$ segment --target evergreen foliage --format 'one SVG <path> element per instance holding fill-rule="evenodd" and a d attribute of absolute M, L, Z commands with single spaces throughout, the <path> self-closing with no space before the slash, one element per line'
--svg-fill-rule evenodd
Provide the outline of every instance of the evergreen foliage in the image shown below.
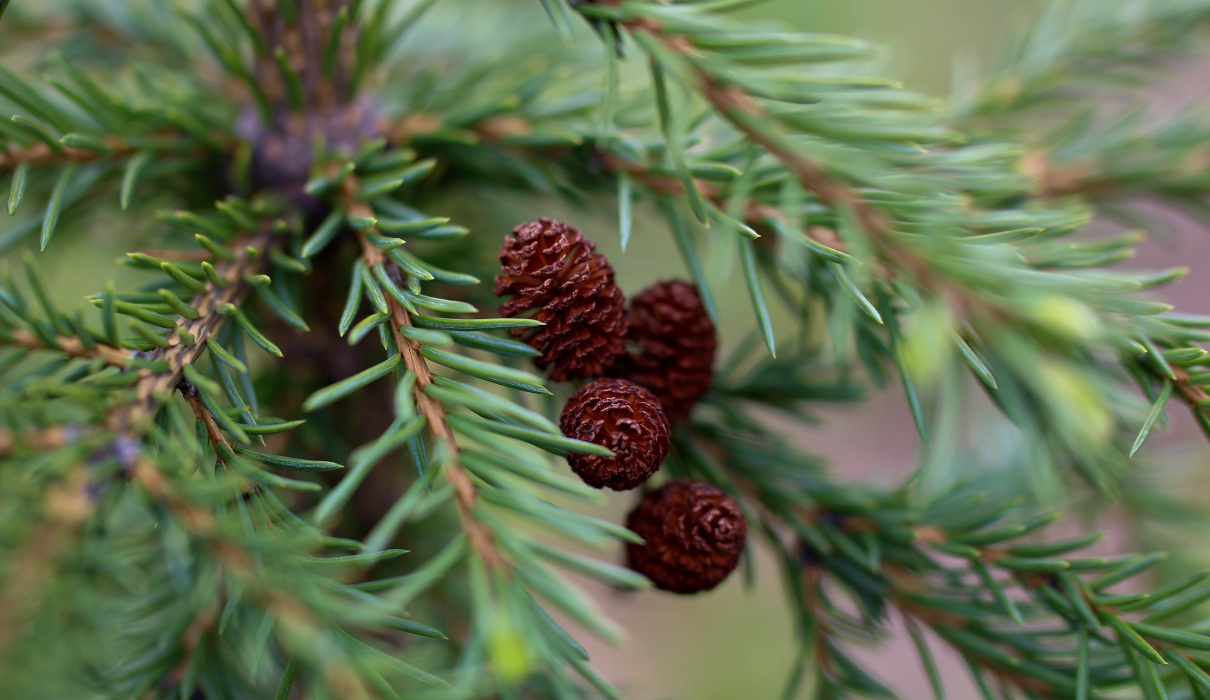
<path fill-rule="evenodd" d="M 620 697 L 575 638 L 582 633 L 619 641 L 620 631 L 563 572 L 634 590 L 651 584 L 613 560 L 634 533 L 579 510 L 602 496 L 566 470 L 566 454 L 612 455 L 606 448 L 565 437 L 554 423 L 568 392 L 534 373 L 534 351 L 507 331 L 540 325 L 530 318 L 494 318 L 490 260 L 515 220 L 469 232 L 440 196 L 474 186 L 533 201 L 535 219 L 551 201 L 616 207 L 622 246 L 639 236 L 671 236 L 724 338 L 736 341 L 750 329 L 719 322 L 718 300 L 738 296 L 750 301 L 753 333 L 720 360 L 713 386 L 688 420 L 676 422 L 661 476 L 711 482 L 738 500 L 749 522 L 749 548 L 766 547 L 780 564 L 801 658 L 785 692 L 821 698 L 895 697 L 894 684 L 865 668 L 849 651 L 906 625 L 939 698 L 945 690 L 924 631 L 964 658 L 983 698 L 1210 698 L 1210 626 L 1196 614 L 1210 594 L 1206 572 L 1148 576 L 1163 555 L 1100 556 L 1086 552 L 1098 534 L 1048 535 L 1055 508 L 1143 498 L 1140 449 L 1173 409 L 1188 410 L 1210 436 L 1210 318 L 1182 315 L 1150 295 L 1185 272 L 1117 270 L 1154 222 L 1140 200 L 1164 201 L 1210 223 L 1210 127 L 1201 113 L 1155 116 L 1129 98 L 1141 82 L 1205 48 L 1210 0 L 1055 0 L 991 71 L 962 77 L 951 101 L 937 102 L 869 71 L 878 47 L 847 37 L 792 33 L 735 16 L 753 0 L 542 0 L 549 22 L 517 21 L 517 6 L 444 0 L 73 0 L 53 9 L 0 0 L 0 180 L 9 190 L 0 236 L 0 582 L 0 693 L 6 698 L 183 698 Z M 823 402 L 857 402 L 897 385 L 911 408 L 923 447 L 917 471 L 892 492 L 837 479 L 785 431 Z M 130 242 L 123 270 L 82 304 L 63 305 L 45 280 L 50 261 L 69 257 L 90 228 Z M 1006 448 L 966 442 L 959 426 L 975 383 L 1012 429 Z M 707 276 L 712 259 L 732 264 L 732 280 Z"/>

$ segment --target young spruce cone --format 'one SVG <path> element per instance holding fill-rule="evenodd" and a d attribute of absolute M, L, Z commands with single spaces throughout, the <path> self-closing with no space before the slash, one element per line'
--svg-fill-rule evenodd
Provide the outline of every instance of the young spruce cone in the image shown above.
<path fill-rule="evenodd" d="M 689 283 L 677 280 L 666 280 L 649 287 L 633 299 L 630 306 L 628 340 L 638 345 L 638 353 L 624 355 L 610 373 L 634 382 L 652 391 L 659 399 L 668 417 L 673 420 L 685 418 L 699 399 L 711 387 L 717 341 L 715 328 L 695 287 Z"/>
<path fill-rule="evenodd" d="M 602 375 L 624 351 L 626 327 L 624 295 L 614 280 L 614 271 L 604 256 L 594 252 L 595 245 L 583 237 L 581 231 L 562 222 L 543 218 L 519 226 L 505 239 L 500 255 L 503 271 L 496 279 L 495 294 L 515 297 L 500 308 L 505 316 L 515 316 L 536 309 L 532 317 L 547 324 L 536 329 L 514 329 L 513 333 L 542 353 L 534 362 L 542 369 L 551 368 L 549 375 L 553 381 Z"/>
<path fill-rule="evenodd" d="M 597 379 L 578 390 L 568 400 L 560 417 L 560 428 L 566 436 L 607 447 L 615 453 L 614 458 L 570 453 L 568 460 L 572 470 L 590 486 L 621 491 L 638 487 L 660 468 L 670 446 L 670 427 L 658 400 L 646 389 L 627 381 L 616 379 Z"/>
<path fill-rule="evenodd" d="M 689 594 L 712 589 L 724 580 L 736 567 L 745 545 L 747 530 L 746 521 L 736 501 L 713 485 L 678 479 L 646 495 L 628 517 L 627 527 L 646 540 L 644 545 L 627 544 L 629 567 L 648 577 L 658 588 L 678 593 Z"/>

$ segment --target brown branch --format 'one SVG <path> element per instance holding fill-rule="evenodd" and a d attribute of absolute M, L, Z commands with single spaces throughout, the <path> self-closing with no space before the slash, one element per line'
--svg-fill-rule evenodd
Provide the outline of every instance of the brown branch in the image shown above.
<path fill-rule="evenodd" d="M 611 152 L 601 151 L 595 153 L 605 171 L 612 174 L 625 173 L 649 191 L 660 194 L 683 196 L 687 194 L 686 185 L 680 177 L 653 171 L 641 164 L 623 158 Z M 391 143 L 400 146 L 408 145 L 414 138 L 441 131 L 446 125 L 439 116 L 416 111 L 390 123 L 379 124 L 379 130 L 387 135 Z M 495 115 L 464 129 L 474 134 L 485 143 L 495 143 L 505 136 L 527 134 L 533 131 L 533 124 L 519 115 Z M 745 224 L 759 230 L 771 220 L 785 221 L 783 213 L 776 208 L 753 200 L 748 202 L 741 218 Z M 726 207 L 725 192 L 715 184 L 700 178 L 695 178 L 692 185 L 718 209 Z M 817 226 L 801 233 L 826 246 L 843 251 L 846 247 L 833 230 Z M 540 146 L 533 150 L 543 157 L 558 153 L 560 146 L 544 147 Z"/>
<path fill-rule="evenodd" d="M 37 167 L 73 163 L 90 163 L 102 160 L 129 158 L 141 150 L 159 150 L 166 154 L 185 155 L 200 160 L 210 155 L 213 149 L 203 143 L 192 149 L 177 149 L 166 143 L 159 146 L 147 145 L 136 147 L 117 137 L 109 137 L 104 140 L 109 150 L 98 151 L 66 146 L 57 150 L 45 143 L 35 143 L 28 146 L 15 147 L 0 141 L 0 172 L 10 170 L 21 164 Z M 217 133 L 210 136 L 209 140 L 217 145 L 223 153 L 231 154 L 242 142 L 225 134 Z M 166 130 L 146 135 L 153 139 L 169 139 L 174 136 L 190 137 L 182 132 Z"/>
<path fill-rule="evenodd" d="M 427 362 L 419 353 L 419 345 L 402 335 L 400 329 L 411 325 L 408 313 L 388 294 L 388 304 L 391 308 L 390 321 L 394 337 L 406 366 L 416 373 L 417 378 L 414 393 L 419 413 L 425 417 L 430 430 L 436 438 L 446 445 L 450 459 L 443 466 L 443 472 L 453 488 L 462 526 L 471 545 L 489 567 L 508 569 L 507 561 L 500 553 L 489 529 L 475 517 L 473 510 L 477 500 L 477 491 L 469 474 L 457 461 L 460 449 L 445 419 L 444 409 L 423 390 L 434 380 Z"/>
<path fill-rule="evenodd" d="M 1190 381 L 1189 373 L 1185 368 L 1177 366 L 1171 367 L 1174 377 L 1165 376 L 1153 363 L 1144 363 L 1146 369 L 1162 381 L 1171 381 L 1175 393 L 1187 406 L 1203 430 L 1207 430 L 1205 417 L 1207 409 L 1210 408 L 1210 395 L 1204 386 L 1195 384 Z"/>
<path fill-rule="evenodd" d="M 1189 373 L 1182 367 L 1173 367 L 1174 378 L 1174 389 L 1183 401 L 1195 412 L 1202 412 L 1210 403 L 1210 396 L 1204 386 L 1192 384 L 1189 380 Z"/>
<path fill-rule="evenodd" d="M 428 431 L 445 446 L 449 454 L 442 468 L 444 475 L 453 488 L 461 525 L 470 545 L 489 568 L 508 569 L 508 562 L 498 549 L 490 529 L 475 517 L 474 508 L 477 502 L 477 490 L 469 473 L 458 461 L 460 448 L 448 423 L 444 408 L 424 390 L 433 382 L 433 375 L 426 359 L 419 353 L 420 345 L 404 336 L 401 329 L 411 326 L 409 313 L 390 295 L 386 295 L 390 316 L 388 320 L 404 365 L 415 373 L 416 379 L 413 393 L 418 413 L 425 417 Z M 349 178 L 344 185 L 344 206 L 350 215 L 372 218 L 373 212 L 369 205 L 356 199 L 358 184 L 355 178 Z M 360 233 L 362 259 L 370 269 L 381 264 L 388 264 L 382 250 L 369 243 L 367 236 L 373 229 Z"/>
<path fill-rule="evenodd" d="M 37 452 L 46 452 L 55 450 L 66 445 L 71 441 L 73 434 L 72 428 L 65 426 L 53 426 L 49 427 L 18 432 L 5 428 L 0 428 L 0 457 L 7 457 L 12 455 L 22 448 Z"/>
<path fill-rule="evenodd" d="M 95 151 L 65 146 L 57 150 L 45 143 L 36 143 L 29 146 L 20 148 L 0 149 L 0 171 L 11 169 L 22 164 L 37 166 L 70 163 L 68 162 L 85 163 L 111 157 L 121 157 L 133 154 L 135 150 L 117 138 L 109 141 L 110 151 Z"/>
<path fill-rule="evenodd" d="M 236 257 L 229 261 L 222 261 L 216 267 L 217 274 L 226 281 L 226 286 L 218 287 L 212 282 L 207 282 L 205 289 L 194 297 L 189 304 L 200 314 L 197 319 L 181 318 L 166 338 L 167 346 L 153 351 L 148 360 L 167 362 L 168 368 L 164 371 L 145 374 L 133 387 L 135 402 L 124 407 L 113 416 L 114 427 L 121 432 L 138 431 L 150 423 L 161 404 L 169 398 L 182 379 L 185 367 L 196 361 L 206 351 L 206 341 L 216 335 L 227 318 L 216 310 L 224 304 L 238 305 L 251 289 L 245 280 L 247 276 L 258 274 L 263 268 L 275 235 L 270 229 L 253 236 L 237 240 L 232 247 L 236 252 Z M 184 338 L 190 339 L 192 343 L 186 344 Z"/>
<path fill-rule="evenodd" d="M 88 348 L 79 338 L 71 336 L 58 336 L 54 338 L 55 345 L 50 345 L 31 332 L 24 329 L 19 329 L 12 333 L 11 345 L 29 350 L 40 350 L 61 352 L 73 358 L 90 359 L 101 359 L 108 365 L 121 368 L 128 366 L 134 351 L 97 342 L 92 348 Z"/>
<path fill-rule="evenodd" d="M 0 661 L 4 661 L 4 656 L 27 622 L 38 613 L 36 602 L 44 595 L 47 582 L 55 579 L 59 558 L 80 534 L 85 522 L 92 514 L 94 499 L 90 492 L 89 478 L 85 469 L 76 467 L 61 482 L 48 485 L 43 492 L 40 518 L 22 547 L 8 553 L 7 569 L 9 574 L 0 584 Z"/>
<path fill-rule="evenodd" d="M 769 122 L 769 116 L 752 97 L 735 86 L 722 84 L 713 76 L 695 64 L 694 73 L 700 83 L 701 93 L 724 118 L 753 142 L 761 146 L 788 168 L 806 188 L 815 194 L 826 205 L 843 207 L 851 211 L 865 230 L 877 240 L 889 234 L 889 224 L 881 214 L 866 204 L 853 189 L 828 177 L 821 169 L 795 149 L 791 143 L 783 139 L 773 137 L 768 131 L 752 128 L 752 122 Z M 631 31 L 648 34 L 674 53 L 690 57 L 695 49 L 684 37 L 666 32 L 662 26 L 652 20 L 645 19 L 620 22 Z M 602 4 L 618 4 L 611 0 Z"/>
<path fill-rule="evenodd" d="M 223 452 L 218 448 L 231 448 L 230 443 L 224 434 L 211 413 L 202 403 L 196 391 L 193 387 L 186 384 L 187 390 L 183 391 L 185 399 L 194 413 L 196 419 L 204 425 L 209 439 L 218 452 L 218 458 L 221 462 Z"/>
<path fill-rule="evenodd" d="M 222 570 L 248 583 L 247 596 L 256 598 L 274 617 L 277 623 L 288 631 L 286 638 L 313 639 L 321 632 L 323 622 L 316 612 L 282 591 L 262 588 L 262 577 L 257 574 L 254 556 L 239 541 L 221 536 L 212 511 L 181 496 L 158 466 L 144 456 L 139 456 L 130 467 L 132 481 L 142 487 L 147 494 L 175 516 L 185 530 L 210 549 Z M 323 670 L 326 684 L 337 691 L 336 697 L 364 698 L 374 697 L 366 691 L 358 675 L 344 659 L 332 659 Z M 207 607 L 184 632 L 184 647 L 190 652 L 197 638 L 218 620 Z M 169 677 L 184 665 L 180 664 L 169 671 Z"/>
<path fill-rule="evenodd" d="M 1097 193 L 1096 170 L 1087 165 L 1074 165 L 1058 166 L 1044 153 L 1036 150 L 1029 152 L 1020 159 L 1019 169 L 1034 182 L 1038 193 L 1041 197 L 1051 199 L 1074 194 L 1092 195 Z"/>
<path fill-rule="evenodd" d="M 1180 192 L 1193 188 L 1199 191 L 1205 190 L 1200 184 L 1210 166 L 1210 145 L 1191 148 L 1183 157 L 1164 160 L 1168 169 L 1167 173 L 1150 175 L 1143 181 L 1129 183 L 1130 173 L 1114 173 L 1115 158 L 1101 154 L 1094 154 L 1075 161 L 1058 162 L 1048 148 L 1041 147 L 1028 151 L 1019 161 L 1019 168 L 1034 184 L 1038 196 L 1048 199 L 1077 195 L 1093 200 L 1127 197 L 1138 197 L 1150 194 L 1166 194 L 1173 188 Z M 1134 148 L 1144 149 L 1153 144 L 1139 143 Z"/>
<path fill-rule="evenodd" d="M 649 190 L 663 194 L 680 195 L 688 194 L 684 180 L 676 176 L 652 172 L 639 164 L 623 159 L 612 153 L 600 153 L 601 161 L 607 171 L 615 173 L 624 172 Z M 754 227 L 764 226 L 769 219 L 784 220 L 784 216 L 778 209 L 752 200 L 748 202 L 742 216 L 744 223 Z M 693 184 L 697 191 L 719 209 L 724 208 L 726 203 L 723 191 L 711 182 L 698 178 L 693 180 Z M 843 247 L 832 234 L 819 242 L 834 248 Z M 826 230 L 817 228 L 803 234 L 820 239 L 820 232 Z"/>
<path fill-rule="evenodd" d="M 352 98 L 351 85 L 355 68 L 358 27 L 351 21 L 340 38 L 335 62 L 330 72 L 324 70 L 324 54 L 339 13 L 353 5 L 353 0 L 254 0 L 250 14 L 266 50 L 256 56 L 255 78 L 274 106 L 285 111 L 289 90 L 273 52 L 280 49 L 290 67 L 299 77 L 306 106 L 303 112 L 325 111 L 349 104 Z M 281 8 L 283 4 L 293 5 L 289 13 Z"/>

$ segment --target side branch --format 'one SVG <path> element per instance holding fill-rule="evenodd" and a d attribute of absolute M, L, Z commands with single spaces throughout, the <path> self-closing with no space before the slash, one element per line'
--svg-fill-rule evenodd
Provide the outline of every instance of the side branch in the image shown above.
<path fill-rule="evenodd" d="M 357 12 L 355 0 L 253 0 L 250 12 L 263 47 L 256 57 L 256 80 L 275 107 L 283 107 L 301 98 L 309 111 L 333 109 L 351 102 L 358 27 L 355 14 L 347 25 L 340 20 L 342 13 Z M 336 47 L 330 59 L 324 54 L 327 46 Z M 293 7 L 288 10 L 282 8 L 287 3 Z M 341 36 L 333 37 L 332 32 L 341 32 Z"/>
<path fill-rule="evenodd" d="M 182 318 L 168 336 L 167 345 L 152 352 L 149 360 L 166 362 L 168 366 L 166 370 L 145 375 L 134 386 L 135 401 L 114 416 L 115 427 L 122 431 L 136 430 L 150 422 L 158 408 L 179 384 L 183 376 L 185 367 L 196 361 L 206 350 L 206 341 L 216 335 L 227 318 L 218 310 L 226 304 L 238 306 L 251 288 L 245 278 L 256 274 L 262 269 L 274 236 L 272 231 L 264 231 L 252 237 L 235 242 L 236 258 L 217 265 L 217 273 L 227 283 L 220 287 L 211 282 L 189 304 L 199 312 L 199 319 Z"/>
<path fill-rule="evenodd" d="M 7 457 L 17 452 L 19 448 L 37 452 L 50 452 L 58 449 L 68 444 L 74 439 L 76 432 L 74 428 L 67 426 L 53 426 L 45 428 L 15 432 L 6 428 L 0 428 L 0 457 Z"/>
<path fill-rule="evenodd" d="M 55 336 L 53 345 L 46 342 L 33 333 L 23 329 L 17 329 L 12 335 L 11 341 L 0 343 L 29 350 L 40 350 L 63 353 L 73 358 L 88 359 L 101 359 L 108 365 L 119 368 L 129 366 L 133 351 L 96 342 L 90 349 L 79 338 L 71 336 Z"/>
<path fill-rule="evenodd" d="M 221 447 L 231 448 L 229 442 L 209 410 L 205 408 L 194 387 L 189 382 L 184 382 L 181 388 L 186 401 L 195 415 L 196 420 L 204 425 L 208 438 L 217 451 Z M 221 451 L 217 455 L 220 462 L 223 458 Z"/>
<path fill-rule="evenodd" d="M 38 143 L 22 148 L 0 149 L 0 171 L 8 170 L 23 164 L 31 166 L 40 166 L 69 163 L 70 162 L 85 163 L 116 156 L 121 157 L 133 154 L 135 150 L 123 142 L 115 140 L 108 144 L 111 150 L 107 151 L 95 151 L 65 146 L 57 150 L 45 143 Z"/>
<path fill-rule="evenodd" d="M 473 511 L 479 495 L 470 475 L 458 460 L 461 450 L 447 421 L 445 409 L 424 390 L 433 382 L 433 374 L 426 360 L 420 353 L 418 344 L 403 335 L 402 329 L 412 326 L 407 310 L 388 294 L 386 298 L 390 314 L 389 321 L 395 342 L 405 366 L 416 374 L 416 380 L 413 392 L 418 412 L 425 417 L 427 426 L 433 437 L 445 446 L 449 457 L 442 467 L 444 475 L 453 488 L 461 525 L 471 546 L 489 568 L 508 569 L 508 563 L 497 547 L 490 529 L 477 519 Z M 366 203 L 355 199 L 357 180 L 349 177 L 345 185 L 345 206 L 349 214 L 355 216 L 372 217 L 373 212 Z M 383 251 L 370 244 L 366 237 L 372 229 L 360 234 L 363 261 L 372 269 L 378 265 L 387 264 Z"/>
<path fill-rule="evenodd" d="M 850 212 L 867 236 L 882 265 L 884 276 L 893 277 L 897 271 L 905 272 L 917 282 L 947 300 L 958 315 L 967 316 L 978 301 L 958 284 L 941 276 L 925 258 L 897 238 L 886 215 L 871 206 L 849 185 L 831 178 L 815 163 L 801 152 L 789 138 L 768 126 L 772 119 L 753 97 L 736 86 L 728 84 L 694 60 L 693 48 L 683 37 L 670 33 L 651 19 L 620 21 L 630 32 L 646 34 L 670 51 L 689 60 L 701 94 L 723 119 L 778 160 L 801 184 L 824 204 Z"/>
<path fill-rule="evenodd" d="M 445 128 L 463 130 L 474 134 L 485 144 L 496 145 L 503 136 L 530 134 L 536 126 L 524 117 L 516 115 L 493 115 L 471 125 L 448 125 L 438 116 L 422 112 L 412 112 L 395 121 L 382 123 L 379 130 L 389 135 L 392 143 L 401 146 L 409 145 L 414 138 L 438 132 Z M 594 150 L 591 157 L 599 159 L 592 163 L 610 175 L 625 174 L 652 194 L 684 196 L 687 192 L 685 183 L 677 176 L 653 171 L 642 164 L 622 157 L 612 151 Z M 784 215 L 775 207 L 751 200 L 741 215 L 743 222 L 754 229 L 765 227 L 770 220 L 784 220 Z M 547 162 L 560 156 L 560 146 L 537 146 L 501 145 L 500 147 L 529 160 Z M 700 194 L 721 210 L 726 208 L 726 192 L 715 183 L 696 177 L 692 183 Z M 833 231 L 819 226 L 801 233 L 826 246 L 844 251 L 845 245 Z"/>

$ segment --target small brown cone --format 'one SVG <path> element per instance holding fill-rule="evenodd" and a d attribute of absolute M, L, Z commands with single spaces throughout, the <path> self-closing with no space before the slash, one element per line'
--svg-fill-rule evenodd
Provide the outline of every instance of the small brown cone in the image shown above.
<path fill-rule="evenodd" d="M 594 252 L 596 246 L 584 237 L 581 231 L 562 222 L 542 218 L 515 228 L 512 235 L 505 238 L 500 255 L 502 274 L 496 277 L 495 294 L 514 298 L 501 306 L 501 312 L 509 318 L 533 311 L 532 317 L 547 325 L 531 329 L 515 329 L 511 331 L 542 354 L 534 360 L 539 368 L 548 369 L 551 380 L 557 381 L 601 375 L 624 352 L 626 325 L 624 295 L 614 280 L 614 271 L 604 256 Z"/>
<path fill-rule="evenodd" d="M 615 453 L 613 457 L 577 454 L 569 454 L 568 462 L 574 472 L 590 486 L 621 491 L 638 487 L 660 468 L 670 446 L 670 427 L 657 399 L 646 389 L 627 381 L 616 379 L 598 379 L 584 386 L 569 398 L 560 417 L 560 428 L 566 436 L 607 447 Z"/>
<path fill-rule="evenodd" d="M 627 527 L 645 540 L 645 544 L 627 544 L 629 567 L 648 577 L 658 588 L 682 594 L 690 594 L 712 589 L 724 580 L 737 566 L 745 545 L 747 524 L 737 502 L 713 485 L 687 480 L 677 480 L 646 494 L 628 517 Z"/>
<path fill-rule="evenodd" d="M 693 407 L 712 384 L 717 342 L 716 331 L 697 290 L 692 284 L 678 280 L 667 280 L 656 283 L 633 298 L 630 305 L 628 340 L 638 346 L 637 352 L 630 353 L 620 359 L 611 374 L 634 382 L 652 391 L 659 399 L 670 420 L 686 418 Z"/>

